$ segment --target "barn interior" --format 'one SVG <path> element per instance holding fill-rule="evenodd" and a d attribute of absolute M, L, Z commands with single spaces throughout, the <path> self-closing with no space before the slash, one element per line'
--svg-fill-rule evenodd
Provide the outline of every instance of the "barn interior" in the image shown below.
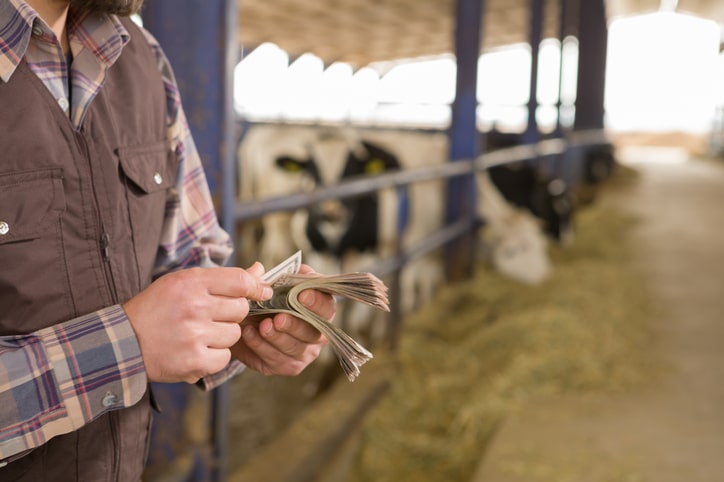
<path fill-rule="evenodd" d="M 356 70 L 371 66 L 382 76 L 395 66 L 416 59 L 452 55 L 456 60 L 456 94 L 444 132 L 450 137 L 450 165 L 467 166 L 469 178 L 448 174 L 453 193 L 447 200 L 453 220 L 465 218 L 462 208 L 474 171 L 499 160 L 479 142 L 475 90 L 478 77 L 497 74 L 477 71 L 479 55 L 513 44 L 529 44 L 535 58 L 542 40 L 575 37 L 579 45 L 575 115 L 571 122 L 544 133 L 535 122 L 535 101 L 527 104 L 528 121 L 514 141 L 508 161 L 570 155 L 579 168 L 573 174 L 580 206 L 575 243 L 568 248 L 552 244 L 555 278 L 543 286 L 525 286 L 478 267 L 469 225 L 442 241 L 452 245 L 446 264 L 449 287 L 417 313 L 404 316 L 393 309 L 393 333 L 352 385 L 338 371 L 314 367 L 297 379 L 265 379 L 248 374 L 209 395 L 182 384 L 153 388 L 165 411 L 157 419 L 146 479 L 150 480 L 327 481 L 444 480 L 508 482 L 569 480 L 718 481 L 724 477 L 722 423 L 718 413 L 724 394 L 717 386 L 722 364 L 714 343 L 722 335 L 715 318 L 721 312 L 716 289 L 724 278 L 716 262 L 723 246 L 716 208 L 724 196 L 721 157 L 724 127 L 713 122 L 707 132 L 612 131 L 606 124 L 604 101 L 609 27 L 615 19 L 666 11 L 714 21 L 720 29 L 720 52 L 724 43 L 724 3 L 717 0 L 384 0 L 206 0 L 147 0 L 142 22 L 160 41 L 175 68 L 187 112 L 225 228 L 234 234 L 247 219 L 348 194 L 339 185 L 310 196 L 256 201 L 243 206 L 237 202 L 237 146 L 250 124 L 233 109 L 233 72 L 240 59 L 269 41 L 288 53 L 291 61 L 311 52 L 329 66 L 343 61 Z M 580 179 L 580 167 L 588 151 L 615 153 L 616 169 L 594 183 Z M 414 182 L 412 175 L 365 183 L 371 189 Z M 412 255 L 400 252 L 384 269 L 399 269 Z M 530 90 L 536 93 L 536 66 L 531 64 Z M 440 328 L 439 316 L 445 316 L 454 327 Z"/>

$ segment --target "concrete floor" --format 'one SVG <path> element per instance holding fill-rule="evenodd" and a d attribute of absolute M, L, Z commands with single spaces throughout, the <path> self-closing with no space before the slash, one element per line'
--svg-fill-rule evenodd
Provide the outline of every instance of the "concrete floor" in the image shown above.
<path fill-rule="evenodd" d="M 622 206 L 642 218 L 633 235 L 637 266 L 648 280 L 655 303 L 654 336 L 650 355 L 657 367 L 657 376 L 644 386 L 624 395 L 588 394 L 532 405 L 508 418 L 493 440 L 474 478 L 476 482 L 724 482 L 724 161 L 683 161 L 674 151 L 642 151 L 629 159 L 642 176 L 639 182 L 600 201 Z"/>

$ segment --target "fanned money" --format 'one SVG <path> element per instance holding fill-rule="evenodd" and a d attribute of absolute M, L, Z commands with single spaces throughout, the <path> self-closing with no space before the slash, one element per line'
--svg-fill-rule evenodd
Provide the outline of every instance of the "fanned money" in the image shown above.
<path fill-rule="evenodd" d="M 297 299 L 302 290 L 312 289 L 332 295 L 342 297 L 371 306 L 384 311 L 389 311 L 388 289 L 380 279 L 368 272 L 357 272 L 335 275 L 327 275 L 315 273 L 303 274 L 298 273 L 301 266 L 301 252 L 297 252 L 289 258 L 267 272 L 263 277 L 265 281 L 271 284 L 274 291 L 272 298 L 262 302 L 251 302 L 249 316 L 285 312 L 304 320 L 321 332 L 329 341 L 348 379 L 353 382 L 360 373 L 360 367 L 374 356 L 365 348 L 337 326 L 329 322 L 304 306 Z"/>

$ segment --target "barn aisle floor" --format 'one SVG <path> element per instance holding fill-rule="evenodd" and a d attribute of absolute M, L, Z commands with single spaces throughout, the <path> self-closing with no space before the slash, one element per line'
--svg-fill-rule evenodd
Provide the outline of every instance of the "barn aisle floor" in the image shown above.
<path fill-rule="evenodd" d="M 724 279 L 724 162 L 712 160 L 683 160 L 675 151 L 641 151 L 628 159 L 641 174 L 640 182 L 609 194 L 598 202 L 614 203 L 641 218 L 632 236 L 637 267 L 648 281 L 655 308 L 649 357 L 656 367 L 655 376 L 642 386 L 626 394 L 589 393 L 529 405 L 511 415 L 502 425 L 483 457 L 472 482 L 724 482 Z"/>

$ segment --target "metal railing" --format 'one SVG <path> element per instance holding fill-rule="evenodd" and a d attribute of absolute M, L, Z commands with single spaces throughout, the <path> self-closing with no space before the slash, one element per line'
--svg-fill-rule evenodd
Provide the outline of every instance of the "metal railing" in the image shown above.
<path fill-rule="evenodd" d="M 458 160 L 438 165 L 407 169 L 378 175 L 345 180 L 336 185 L 323 187 L 311 192 L 298 193 L 236 203 L 234 207 L 234 218 L 237 223 L 259 218 L 275 212 L 305 208 L 330 199 L 344 199 L 356 197 L 391 188 L 403 188 L 415 183 L 472 175 L 479 171 L 500 165 L 562 155 L 568 148 L 569 142 L 562 139 L 550 139 L 531 145 L 511 147 L 484 154 L 475 159 L 467 160 Z M 404 267 L 404 261 L 422 256 L 461 235 L 473 226 L 454 223 L 443 227 L 440 232 L 434 234 L 416 245 L 406 247 L 404 252 L 399 253 L 391 259 L 382 260 L 379 265 L 370 267 L 370 271 L 385 275 Z"/>

